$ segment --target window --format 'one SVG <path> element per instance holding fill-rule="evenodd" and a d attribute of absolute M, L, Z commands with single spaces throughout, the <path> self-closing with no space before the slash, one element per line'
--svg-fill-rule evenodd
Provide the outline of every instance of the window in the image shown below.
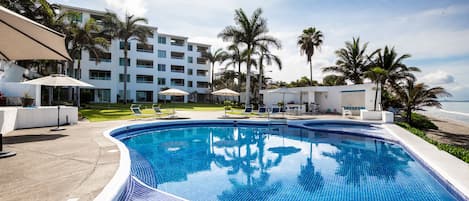
<path fill-rule="evenodd" d="M 142 52 L 153 53 L 153 45 L 149 44 L 138 43 L 137 46 L 137 52 Z"/>
<path fill-rule="evenodd" d="M 111 80 L 111 71 L 94 70 L 89 70 L 89 79 L 92 80 Z"/>
<path fill-rule="evenodd" d="M 153 76 L 151 75 L 136 75 L 136 83 L 151 83 L 149 84 L 153 83 Z"/>
<path fill-rule="evenodd" d="M 188 69 L 188 75 L 193 75 L 193 69 Z"/>
<path fill-rule="evenodd" d="M 208 76 L 208 70 L 197 70 L 197 76 Z"/>
<path fill-rule="evenodd" d="M 197 46 L 197 51 L 200 52 L 207 52 L 208 51 L 208 47 Z"/>
<path fill-rule="evenodd" d="M 165 83 L 166 79 L 164 78 L 158 78 L 158 85 L 166 85 L 166 81 Z"/>
<path fill-rule="evenodd" d="M 139 102 L 153 102 L 153 91 L 136 91 L 136 101 Z"/>
<path fill-rule="evenodd" d="M 188 63 L 193 63 L 193 57 L 188 57 Z"/>
<path fill-rule="evenodd" d="M 125 60 L 125 58 L 120 58 L 119 60 L 119 64 L 120 66 L 124 66 Z M 128 58 L 127 61 L 127 65 L 129 68 L 130 64 L 130 58 Z"/>
<path fill-rule="evenodd" d="M 171 45 L 176 46 L 184 46 L 185 42 L 183 39 L 181 39 L 171 38 Z"/>
<path fill-rule="evenodd" d="M 171 79 L 171 86 L 184 86 L 184 79 Z"/>
<path fill-rule="evenodd" d="M 192 45 L 188 45 L 188 51 L 193 51 L 193 46 Z"/>
<path fill-rule="evenodd" d="M 124 74 L 119 74 L 119 82 L 124 82 Z M 130 76 L 131 75 L 127 74 L 127 82 L 130 82 Z"/>
<path fill-rule="evenodd" d="M 164 64 L 158 64 L 158 71 L 166 71 L 166 65 Z"/>
<path fill-rule="evenodd" d="M 180 73 L 184 73 L 184 66 L 172 65 L 171 66 L 171 72 Z"/>
<path fill-rule="evenodd" d="M 111 53 L 102 53 L 99 55 L 99 62 L 111 62 Z M 98 60 L 98 59 L 95 54 L 89 53 L 89 59 L 90 61 L 94 61 Z"/>
<path fill-rule="evenodd" d="M 208 88 L 209 85 L 208 82 L 197 82 L 197 88 Z"/>
<path fill-rule="evenodd" d="M 119 90 L 119 92 L 117 96 L 118 100 L 118 101 L 122 101 L 124 96 L 124 90 Z M 131 92 L 130 90 L 126 90 L 127 101 L 128 99 L 130 103 L 131 102 L 130 100 L 134 101 L 131 99 Z"/>
<path fill-rule="evenodd" d="M 164 50 L 158 50 L 158 58 L 166 58 L 166 51 Z"/>
<path fill-rule="evenodd" d="M 158 38 L 158 43 L 161 44 L 166 44 L 166 37 L 160 36 Z"/>
<path fill-rule="evenodd" d="M 124 41 L 120 41 L 119 45 L 121 50 L 125 49 L 124 48 Z M 129 41 L 128 44 L 127 50 L 130 50 L 131 44 Z"/>
<path fill-rule="evenodd" d="M 110 102 L 110 89 L 95 89 L 95 102 L 101 103 L 105 102 L 106 103 Z"/>
<path fill-rule="evenodd" d="M 188 81 L 188 87 L 193 87 L 193 81 Z"/>
<path fill-rule="evenodd" d="M 151 60 L 141 60 L 137 59 L 136 67 L 139 68 L 153 68 L 153 61 Z"/>
<path fill-rule="evenodd" d="M 77 13 L 77 15 L 72 15 L 68 17 L 68 20 L 73 23 L 80 23 L 82 22 L 83 14 L 84 13 L 79 12 L 81 13 Z"/>

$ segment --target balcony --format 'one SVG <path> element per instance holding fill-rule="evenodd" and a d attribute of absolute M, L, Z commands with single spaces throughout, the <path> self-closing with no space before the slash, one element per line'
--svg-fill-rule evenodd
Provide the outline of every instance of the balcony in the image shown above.
<path fill-rule="evenodd" d="M 171 52 L 171 59 L 176 59 L 183 60 L 184 58 L 184 53 L 182 52 Z"/>
<path fill-rule="evenodd" d="M 153 83 L 153 76 L 151 75 L 136 75 L 136 83 L 145 83 L 149 84 Z"/>
<path fill-rule="evenodd" d="M 183 46 L 185 45 L 185 41 L 183 39 L 171 38 L 171 45 L 176 46 Z"/>
<path fill-rule="evenodd" d="M 142 52 L 153 53 L 153 45 L 149 44 L 145 44 L 139 43 L 137 45 L 137 52 Z"/>
<path fill-rule="evenodd" d="M 112 53 L 102 53 L 99 58 L 99 59 L 94 56 L 96 55 L 92 54 L 89 54 L 89 61 L 107 62 L 111 62 L 112 55 L 110 54 Z"/>
<path fill-rule="evenodd" d="M 197 64 L 202 64 L 203 65 L 207 64 L 207 59 L 199 57 L 197 59 Z"/>
<path fill-rule="evenodd" d="M 137 59 L 136 67 L 139 68 L 153 68 L 153 61 L 151 60 L 141 60 Z"/>
<path fill-rule="evenodd" d="M 184 73 L 184 66 L 171 65 L 171 72 L 180 73 Z"/>
<path fill-rule="evenodd" d="M 197 52 L 202 52 L 200 53 L 207 52 L 208 51 L 208 47 L 197 46 Z"/>
<path fill-rule="evenodd" d="M 197 84 L 197 88 L 208 88 L 209 87 L 209 83 L 207 82 L 199 82 L 198 80 Z"/>
<path fill-rule="evenodd" d="M 171 86 L 184 86 L 184 81 L 185 83 L 184 79 L 171 79 Z"/>
<path fill-rule="evenodd" d="M 197 76 L 204 76 L 202 77 L 208 76 L 208 70 L 197 70 Z"/>

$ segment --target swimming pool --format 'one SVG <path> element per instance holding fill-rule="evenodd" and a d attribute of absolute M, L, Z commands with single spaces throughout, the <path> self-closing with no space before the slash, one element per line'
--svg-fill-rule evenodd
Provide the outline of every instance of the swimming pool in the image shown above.
<path fill-rule="evenodd" d="M 131 174 L 151 187 L 191 200 L 455 200 L 459 199 L 448 186 L 442 183 L 399 145 L 382 139 L 320 131 L 283 125 L 215 123 L 206 123 L 171 125 L 165 125 L 129 130 L 115 135 L 128 147 L 131 159 Z M 341 127 L 334 123 L 333 128 Z M 351 127 L 359 129 L 363 127 Z"/>

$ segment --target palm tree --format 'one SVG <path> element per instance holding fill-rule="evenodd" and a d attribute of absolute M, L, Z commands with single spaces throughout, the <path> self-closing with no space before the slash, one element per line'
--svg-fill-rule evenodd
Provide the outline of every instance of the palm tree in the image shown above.
<path fill-rule="evenodd" d="M 385 88 L 390 89 L 399 86 L 396 86 L 400 81 L 410 79 L 415 79 L 413 72 L 420 72 L 419 68 L 415 67 L 407 67 L 402 61 L 412 56 L 410 54 L 406 54 L 399 56 L 394 49 L 387 46 L 386 45 L 383 51 L 379 49 L 375 51 L 376 55 L 372 58 L 373 54 L 368 58 L 371 62 L 370 66 L 379 67 L 384 70 L 386 74 L 384 76 L 381 80 L 381 93 L 382 95 Z M 382 100 L 382 105 L 388 105 L 386 100 Z"/>
<path fill-rule="evenodd" d="M 312 86 L 312 57 L 314 54 L 316 49 L 319 49 L 323 42 L 323 35 L 321 31 L 313 27 L 309 27 L 309 28 L 303 30 L 303 32 L 298 38 L 297 44 L 300 46 L 300 51 L 301 55 L 306 55 L 307 57 L 307 62 L 309 62 L 310 66 L 310 86 Z"/>
<path fill-rule="evenodd" d="M 241 71 L 241 67 L 243 63 L 247 63 L 247 51 L 245 50 L 240 50 L 238 46 L 239 45 L 233 44 L 227 47 L 227 49 L 232 52 L 227 54 L 227 56 L 226 60 L 228 61 L 226 64 L 226 68 L 227 68 L 232 65 L 235 70 L 237 67 L 237 76 L 238 84 L 237 89 L 239 92 L 242 91 L 242 84 L 243 80 Z M 241 102 L 240 98 L 242 97 L 238 96 L 238 103 Z"/>
<path fill-rule="evenodd" d="M 331 86 L 346 85 L 345 77 L 336 75 L 328 75 L 323 78 L 323 85 L 327 86 Z"/>
<path fill-rule="evenodd" d="M 371 80 L 375 83 L 376 83 L 375 94 L 374 107 L 374 111 L 376 111 L 377 103 L 378 92 L 383 79 L 385 79 L 386 74 L 387 76 L 387 71 L 379 67 L 375 67 L 369 70 L 364 73 L 365 77 L 370 79 Z"/>
<path fill-rule="evenodd" d="M 236 10 L 235 11 L 235 18 L 234 18 L 236 26 L 229 26 L 225 27 L 223 31 L 217 36 L 221 37 L 225 41 L 230 41 L 237 45 L 243 45 L 246 47 L 247 55 L 247 61 L 246 95 L 246 99 L 245 104 L 250 106 L 251 90 L 251 80 L 250 82 L 251 72 L 252 59 L 251 57 L 254 52 L 262 46 L 266 49 L 272 45 L 278 48 L 281 48 L 280 42 L 275 38 L 271 36 L 267 35 L 268 31 L 266 19 L 261 17 L 262 9 L 259 8 L 254 11 L 249 19 L 241 8 Z"/>
<path fill-rule="evenodd" d="M 96 63 L 98 63 L 102 54 L 109 46 L 109 42 L 104 37 L 96 36 L 93 33 L 101 32 L 99 27 L 94 19 L 91 18 L 82 26 L 74 22 L 70 22 L 69 24 L 64 26 L 64 29 L 67 34 L 67 44 L 69 44 L 67 50 L 72 58 L 72 62 L 68 64 L 70 65 L 70 69 L 73 69 L 73 65 L 77 60 L 77 74 L 75 74 L 75 79 L 81 79 L 81 58 L 83 51 L 87 51 L 96 58 Z M 76 94 L 77 106 L 80 107 L 80 92 L 78 86 L 76 89 Z M 77 17 L 78 13 L 74 12 L 67 13 L 69 19 Z"/>
<path fill-rule="evenodd" d="M 260 90 L 262 90 L 263 83 L 264 81 L 263 77 L 264 73 L 264 68 L 267 66 L 264 66 L 264 63 L 268 65 L 272 65 L 273 61 L 278 67 L 280 71 L 282 68 L 282 63 L 279 57 L 271 53 L 267 50 L 261 50 L 260 52 L 258 65 L 259 73 L 258 88 L 258 92 L 257 94 L 259 95 L 258 100 L 260 100 Z"/>
<path fill-rule="evenodd" d="M 441 104 L 437 98 L 444 97 L 448 97 L 452 95 L 443 88 L 441 87 L 434 87 L 430 88 L 423 83 L 415 83 L 414 79 L 406 79 L 405 81 L 401 82 L 395 87 L 393 89 L 394 93 L 398 98 L 403 105 L 406 113 L 406 119 L 409 124 L 412 124 L 411 113 L 416 110 L 422 110 L 422 107 L 434 107 L 441 108 Z"/>
<path fill-rule="evenodd" d="M 353 38 L 352 42 L 348 41 L 345 44 L 345 48 L 338 49 L 335 53 L 338 58 L 335 66 L 332 66 L 323 68 L 323 72 L 333 72 L 338 73 L 355 84 L 362 84 L 364 77 L 364 73 L 368 70 L 370 62 L 369 62 L 368 58 L 374 55 L 376 51 L 369 56 L 365 54 L 368 43 L 366 43 L 362 46 L 360 46 L 360 38 Z"/>
<path fill-rule="evenodd" d="M 137 24 L 139 23 L 143 23 L 147 24 L 148 22 L 146 18 L 136 17 L 132 15 L 125 14 L 125 20 L 121 21 L 115 13 L 111 12 L 107 12 L 103 20 L 104 26 L 103 32 L 109 36 L 114 39 L 118 39 L 123 41 L 124 61 L 124 73 L 123 80 L 124 84 L 123 99 L 124 104 L 128 103 L 127 102 L 127 77 L 128 57 L 129 40 L 134 38 L 140 42 L 146 44 L 147 38 L 152 34 L 152 30 L 150 28 Z"/>
<path fill-rule="evenodd" d="M 211 65 L 211 90 L 213 93 L 214 89 L 213 83 L 214 79 L 214 73 L 215 63 L 218 62 L 221 64 L 227 58 L 227 54 L 222 48 L 218 48 L 214 53 L 210 52 L 204 52 L 202 55 L 203 58 L 207 59 L 207 60 Z"/>

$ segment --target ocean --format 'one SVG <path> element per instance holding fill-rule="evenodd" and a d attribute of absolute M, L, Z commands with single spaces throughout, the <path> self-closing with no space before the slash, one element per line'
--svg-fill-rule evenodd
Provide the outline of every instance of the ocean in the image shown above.
<path fill-rule="evenodd" d="M 465 124 L 469 124 L 469 102 L 441 102 L 442 106 L 442 108 L 441 109 L 432 107 L 426 108 L 425 107 L 426 111 L 422 111 L 423 114 L 437 118 L 451 120 L 459 122 Z"/>

